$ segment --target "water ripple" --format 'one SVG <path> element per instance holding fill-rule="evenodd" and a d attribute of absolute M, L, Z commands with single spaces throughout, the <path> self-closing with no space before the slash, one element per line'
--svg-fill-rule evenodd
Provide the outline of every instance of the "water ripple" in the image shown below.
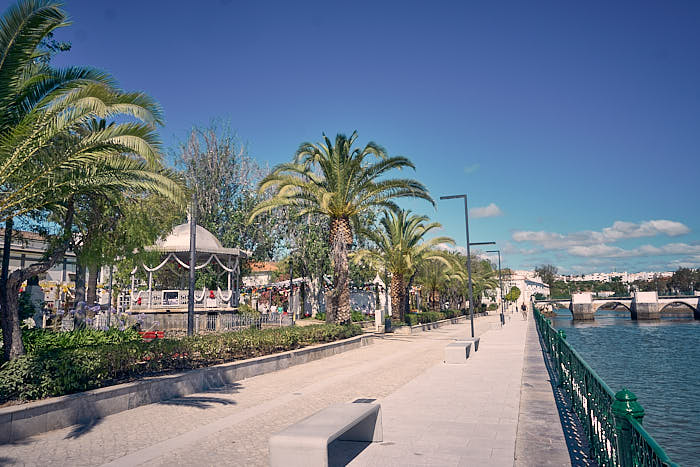
<path fill-rule="evenodd" d="M 614 391 L 627 387 L 635 393 L 646 411 L 643 424 L 674 461 L 683 465 L 697 465 L 700 454 L 700 390 L 700 322 L 689 319 L 664 319 L 654 322 L 642 322 L 632 321 L 627 313 L 613 312 L 598 312 L 593 323 L 574 323 L 568 310 L 560 310 L 553 320 L 555 327 L 564 328 L 569 342 Z"/>

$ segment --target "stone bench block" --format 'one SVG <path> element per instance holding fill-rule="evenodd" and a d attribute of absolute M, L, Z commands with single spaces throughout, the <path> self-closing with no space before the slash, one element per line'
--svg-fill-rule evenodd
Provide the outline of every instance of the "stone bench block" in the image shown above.
<path fill-rule="evenodd" d="M 459 338 L 454 340 L 457 342 L 468 342 L 473 344 L 473 348 L 475 352 L 478 351 L 480 339 L 479 337 L 475 337 L 473 338 L 469 337 L 467 338 Z"/>
<path fill-rule="evenodd" d="M 383 441 L 382 421 L 380 404 L 362 403 L 349 403 L 332 405 L 271 436 L 269 440 L 270 466 L 275 467 L 280 466 L 293 467 L 328 466 L 328 444 L 337 439 L 348 441 L 379 442 Z"/>
<path fill-rule="evenodd" d="M 472 342 L 454 342 L 449 344 L 445 348 L 445 363 L 450 364 L 459 364 L 466 363 L 469 356 L 472 345 Z"/>

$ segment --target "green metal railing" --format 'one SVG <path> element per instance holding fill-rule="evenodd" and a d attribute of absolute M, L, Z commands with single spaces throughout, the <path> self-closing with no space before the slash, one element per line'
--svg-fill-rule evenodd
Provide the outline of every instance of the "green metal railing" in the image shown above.
<path fill-rule="evenodd" d="M 570 345 L 563 330 L 558 331 L 552 327 L 551 322 L 535 309 L 534 314 L 538 330 L 545 347 L 556 367 L 560 385 L 567 393 L 571 401 L 572 409 L 578 417 L 587 436 L 592 456 L 600 465 L 618 467 L 657 466 L 677 467 L 642 425 L 644 410 L 633 393 L 627 389 L 614 393 L 611 389 Z"/>

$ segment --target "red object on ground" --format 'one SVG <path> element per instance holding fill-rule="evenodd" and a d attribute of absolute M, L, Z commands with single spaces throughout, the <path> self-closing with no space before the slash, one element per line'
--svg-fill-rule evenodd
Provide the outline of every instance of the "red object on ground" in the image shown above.
<path fill-rule="evenodd" d="M 139 335 L 146 341 L 150 341 L 156 339 L 163 339 L 164 337 L 164 331 L 146 331 L 144 332 L 139 332 Z"/>
<path fill-rule="evenodd" d="M 209 298 L 213 299 L 214 297 L 215 299 L 215 294 L 213 290 L 210 290 Z"/>

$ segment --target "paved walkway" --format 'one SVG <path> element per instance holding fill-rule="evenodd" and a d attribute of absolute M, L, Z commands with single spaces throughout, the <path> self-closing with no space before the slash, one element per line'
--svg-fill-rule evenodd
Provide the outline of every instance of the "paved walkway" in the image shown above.
<path fill-rule="evenodd" d="M 504 328 L 492 330 L 481 337 L 479 351 L 471 355 L 465 365 L 450 365 L 438 361 L 429 369 L 381 401 L 383 414 L 384 442 L 370 445 L 350 463 L 354 466 L 390 466 L 421 465 L 444 466 L 512 466 L 514 458 L 526 325 L 519 317 L 514 317 Z"/>
<path fill-rule="evenodd" d="M 384 403 L 387 397 L 442 362 L 444 345 L 453 338 L 468 335 L 468 322 L 407 336 L 387 336 L 368 346 L 291 368 L 247 379 L 221 389 L 141 407 L 106 417 L 92 424 L 57 430 L 9 445 L 0 445 L 0 465 L 67 465 L 74 466 L 125 465 L 267 465 L 267 442 L 271 434 L 333 403 L 365 398 L 377 399 Z M 476 399 L 487 397 L 490 390 L 486 381 L 476 378 L 470 394 L 456 393 L 448 387 L 435 387 L 433 391 L 462 399 L 469 396 L 484 408 L 492 404 Z M 479 336 L 498 324 L 497 315 L 475 319 L 476 332 Z M 483 336 L 483 355 L 488 354 L 490 335 L 500 332 L 496 330 Z M 517 397 L 517 391 L 511 390 L 509 397 Z M 524 326 L 519 326 L 520 332 L 524 337 Z M 384 422 L 387 430 L 390 417 Z"/>
<path fill-rule="evenodd" d="M 0 446 L 0 465 L 68 465 L 72 466 L 268 465 L 268 436 L 333 403 L 375 398 L 382 404 L 384 441 L 376 444 L 336 442 L 331 445 L 332 465 L 397 465 L 512 466 L 517 453 L 517 465 L 566 465 L 568 456 L 533 321 L 524 322 L 516 315 L 501 329 L 496 316 L 475 319 L 476 334 L 481 336 L 480 349 L 463 365 L 444 365 L 444 346 L 456 337 L 468 335 L 469 322 L 407 336 L 385 336 L 372 345 L 280 371 L 243 380 L 226 388 L 145 406 L 107 417 L 90 425 L 58 430 L 12 444 Z"/>
<path fill-rule="evenodd" d="M 531 318 L 528 323 L 528 327 L 524 353 L 524 364 L 522 376 L 522 385 L 517 436 L 515 466 L 563 466 L 572 465 L 558 410 L 553 393 L 553 389 L 545 362 L 536 327 L 535 320 Z"/>

